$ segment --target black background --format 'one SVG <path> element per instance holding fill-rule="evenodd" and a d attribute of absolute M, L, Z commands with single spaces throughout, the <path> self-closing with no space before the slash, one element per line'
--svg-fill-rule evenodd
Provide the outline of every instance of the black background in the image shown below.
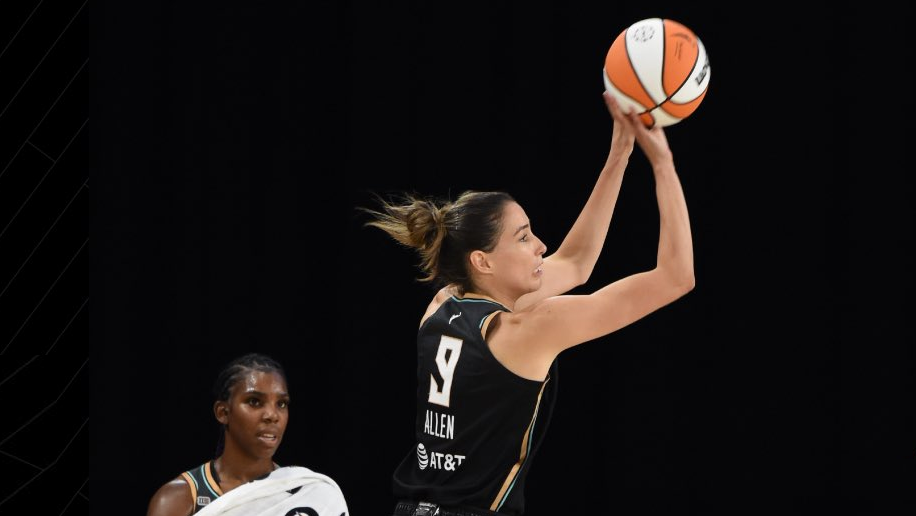
<path fill-rule="evenodd" d="M 90 483 L 88 465 L 91 420 L 89 318 L 90 292 L 89 269 L 91 244 L 89 218 L 92 208 L 92 170 L 97 147 L 92 133 L 94 73 L 92 64 L 93 16 L 87 0 L 64 2 L 37 1 L 0 3 L 0 399 L 4 400 L 0 415 L 0 514 L 53 514 L 65 516 L 90 513 Z"/>
<path fill-rule="evenodd" d="M 876 66 L 877 55 L 893 57 L 905 39 L 877 7 L 760 5 L 704 7 L 682 3 L 484 3 L 480 4 L 317 2 L 285 4 L 111 3 L 97 7 L 95 164 L 92 280 L 93 474 L 106 483 L 96 514 L 141 514 L 157 486 L 211 457 L 218 431 L 211 412 L 210 384 L 224 361 L 249 350 L 269 353 L 286 365 L 293 400 L 290 425 L 276 460 L 326 473 L 339 482 L 354 516 L 391 514 L 391 470 L 413 447 L 415 325 L 433 292 L 415 280 L 415 257 L 376 231 L 365 230 L 353 207 L 368 204 L 371 192 L 411 191 L 453 197 L 465 189 L 505 189 L 521 201 L 541 238 L 554 250 L 581 208 L 606 156 L 612 125 L 601 99 L 601 65 L 612 39 L 631 22 L 654 16 L 676 19 L 694 30 L 708 49 L 712 74 L 707 97 L 693 116 L 667 130 L 689 205 L 695 244 L 697 287 L 690 295 L 618 332 L 560 355 L 560 404 L 527 483 L 528 515 L 569 514 L 815 513 L 835 504 L 855 514 L 913 513 L 914 495 L 912 275 L 912 192 L 905 136 L 912 109 L 913 72 L 903 66 Z M 584 292 L 653 265 L 658 221 L 650 173 L 638 149 L 631 160 L 603 254 Z"/>

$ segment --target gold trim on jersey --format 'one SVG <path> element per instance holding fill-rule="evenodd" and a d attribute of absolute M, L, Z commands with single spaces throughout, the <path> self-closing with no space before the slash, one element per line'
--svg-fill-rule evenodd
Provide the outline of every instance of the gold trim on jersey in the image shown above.
<path fill-rule="evenodd" d="M 180 476 L 184 478 L 190 489 L 192 502 L 192 507 L 197 507 L 197 489 L 196 482 L 187 472 L 183 472 Z"/>
<path fill-rule="evenodd" d="M 212 489 L 220 496 L 224 494 L 221 489 L 218 482 L 216 482 L 211 472 L 211 468 L 215 467 L 212 461 L 209 461 L 205 470 L 206 480 Z"/>
<path fill-rule="evenodd" d="M 549 376 L 544 382 L 538 395 L 535 409 L 528 427 L 524 435 L 521 443 L 520 458 L 511 468 L 500 490 L 490 506 L 490 511 L 497 511 L 507 493 L 511 488 L 514 483 L 515 479 L 527 456 L 530 440 L 532 436 L 533 428 L 538 412 L 543 393 L 549 379 Z"/>
<path fill-rule="evenodd" d="M 486 333 L 489 326 L 495 316 L 502 312 L 497 310 L 485 317 L 480 326 L 481 333 L 481 337 L 486 341 Z"/>

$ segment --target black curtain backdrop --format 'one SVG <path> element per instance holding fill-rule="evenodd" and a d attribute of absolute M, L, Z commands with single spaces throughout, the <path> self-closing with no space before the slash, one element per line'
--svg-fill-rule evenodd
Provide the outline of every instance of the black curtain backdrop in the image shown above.
<path fill-rule="evenodd" d="M 896 83 L 881 95 L 871 51 L 851 35 L 865 35 L 874 48 L 893 48 L 904 38 L 848 7 L 825 3 L 803 15 L 796 5 L 698 6 L 691 3 L 488 2 L 476 5 L 411 2 L 316 2 L 284 3 L 111 2 L 97 11 L 99 165 L 93 231 L 93 469 L 103 490 L 96 514 L 143 514 L 152 492 L 177 474 L 212 457 L 217 438 L 210 387 L 221 365 L 249 350 L 271 354 L 287 367 L 292 398 L 290 424 L 276 460 L 328 474 L 342 486 L 353 516 L 391 514 L 391 471 L 414 448 L 415 328 L 433 291 L 417 281 L 416 257 L 378 231 L 365 229 L 355 207 L 370 205 L 372 193 L 416 192 L 454 197 L 465 189 L 506 189 L 525 207 L 539 236 L 554 251 L 577 216 L 606 158 L 612 125 L 601 98 L 603 57 L 619 31 L 649 16 L 675 19 L 693 29 L 708 49 L 712 75 L 707 97 L 691 117 L 666 130 L 690 207 L 698 285 L 691 294 L 632 325 L 561 354 L 559 405 L 527 483 L 528 514 L 813 514 L 837 503 L 857 514 L 889 514 L 892 507 L 914 507 L 913 332 L 911 323 L 913 187 L 901 177 L 912 166 L 885 152 L 906 150 L 904 113 L 912 113 L 912 70 L 888 67 L 885 78 Z M 654 265 L 658 222 L 651 172 L 640 150 L 633 152 L 604 251 L 583 293 Z"/>

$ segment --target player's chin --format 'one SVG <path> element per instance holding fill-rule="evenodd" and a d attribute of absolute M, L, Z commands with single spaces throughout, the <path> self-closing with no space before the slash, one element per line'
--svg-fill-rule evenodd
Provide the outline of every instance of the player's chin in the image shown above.
<path fill-rule="evenodd" d="M 529 293 L 539 291 L 543 284 L 543 280 L 540 276 L 536 276 L 531 282 L 529 288 Z"/>
<path fill-rule="evenodd" d="M 266 460 L 271 460 L 275 455 L 278 450 L 277 446 L 270 448 L 262 448 L 256 455 L 259 459 Z"/>

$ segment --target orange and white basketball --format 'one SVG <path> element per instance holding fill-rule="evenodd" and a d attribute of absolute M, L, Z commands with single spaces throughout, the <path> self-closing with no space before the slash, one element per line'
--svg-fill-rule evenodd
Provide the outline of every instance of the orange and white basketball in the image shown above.
<path fill-rule="evenodd" d="M 694 32 L 682 24 L 669 19 L 651 18 L 634 23 L 620 33 L 611 46 L 606 56 L 603 76 L 606 89 L 614 96 L 625 110 L 632 107 L 648 127 L 673 125 L 691 115 L 705 98 L 710 78 L 710 64 L 705 48 Z"/>

